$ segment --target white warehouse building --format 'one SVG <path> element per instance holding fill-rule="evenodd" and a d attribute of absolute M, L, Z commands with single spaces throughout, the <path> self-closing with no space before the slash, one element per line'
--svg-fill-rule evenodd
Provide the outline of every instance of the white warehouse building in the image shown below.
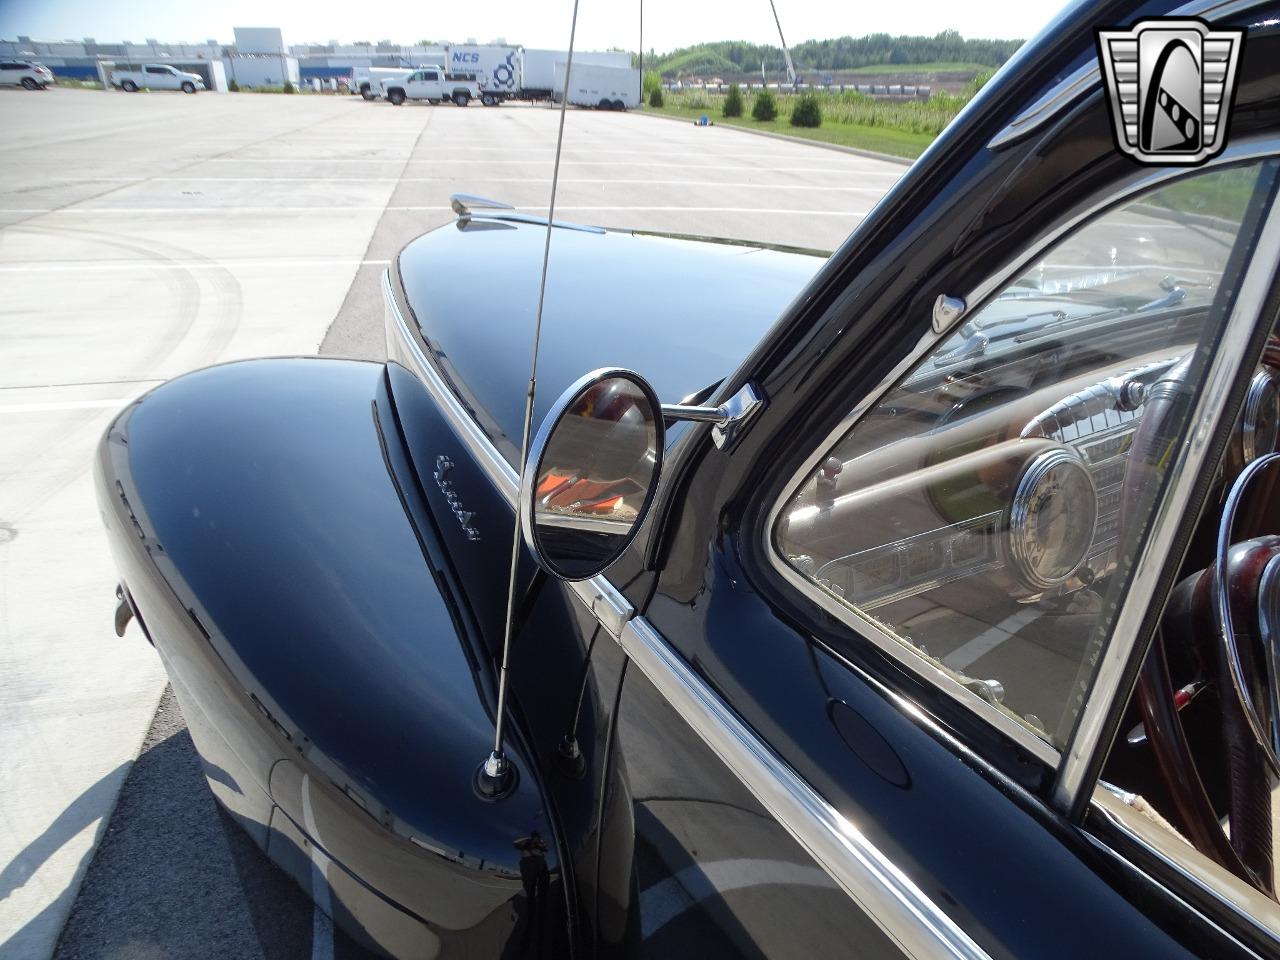
<path fill-rule="evenodd" d="M 44 41 L 21 35 L 13 40 L 0 39 L 0 57 L 39 60 L 61 79 L 105 80 L 111 69 L 136 68 L 146 64 L 166 64 L 202 76 L 209 90 L 225 91 L 232 80 L 240 86 L 279 86 L 288 81 L 299 86 L 315 79 L 349 81 L 373 68 L 409 70 L 426 65 L 450 66 L 450 46 L 431 44 L 397 44 L 386 41 L 371 43 L 286 44 L 280 27 L 235 27 L 233 44 L 222 44 L 212 38 L 201 43 L 163 43 L 155 39 L 135 42 L 101 43 L 91 37 L 82 40 Z M 566 58 L 564 51 L 526 50 L 536 76 L 526 78 L 536 86 L 549 85 L 556 66 Z M 629 67 L 631 56 L 625 52 L 575 52 L 575 63 Z M 515 48 L 499 38 L 490 47 Z M 468 40 L 468 49 L 478 48 L 473 40 Z"/>

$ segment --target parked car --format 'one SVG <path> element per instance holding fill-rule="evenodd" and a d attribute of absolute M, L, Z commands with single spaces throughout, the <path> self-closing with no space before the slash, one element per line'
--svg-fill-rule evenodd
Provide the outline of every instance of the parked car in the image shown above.
<path fill-rule="evenodd" d="M 0 85 L 19 85 L 29 90 L 45 89 L 54 82 L 53 74 L 46 66 L 39 62 L 23 60 L 0 60 Z"/>
<path fill-rule="evenodd" d="M 383 93 L 381 81 L 386 80 L 401 80 L 413 72 L 413 68 L 362 68 L 354 71 L 350 89 L 354 92 L 358 92 L 365 101 L 377 100 Z"/>
<path fill-rule="evenodd" d="M 182 71 L 168 64 L 148 64 L 136 69 L 113 70 L 109 76 L 110 84 L 127 92 L 135 92 L 140 89 L 179 90 L 190 95 L 206 88 L 204 80 L 197 74 Z"/>
<path fill-rule="evenodd" d="M 1236 94 L 1224 151 L 1199 166 L 1138 164 L 1119 148 L 1099 72 L 1095 31 L 1153 14 L 1150 3 L 1079 3 L 1016 55 L 831 256 L 555 224 L 459 196 L 457 222 L 411 241 L 385 275 L 387 363 L 304 358 L 237 362 L 182 376 L 128 406 L 99 446 L 96 489 L 120 576 L 118 627 L 135 615 L 164 660 L 215 797 L 349 932 L 395 956 L 1255 957 L 1280 952 L 1273 849 L 1280 564 L 1277 457 L 1280 290 L 1280 23 L 1264 4 L 1203 2 L 1178 11 L 1248 31 L 1239 62 L 1216 73 Z M 536 378 L 528 361 L 544 249 L 552 252 Z"/>
<path fill-rule="evenodd" d="M 441 66 L 428 66 L 417 70 L 402 78 L 388 78 L 380 81 L 383 96 L 391 103 L 398 106 L 409 100 L 420 100 L 435 103 L 452 102 L 459 106 L 467 106 L 471 100 L 481 98 L 481 91 L 474 79 L 447 75 Z"/>

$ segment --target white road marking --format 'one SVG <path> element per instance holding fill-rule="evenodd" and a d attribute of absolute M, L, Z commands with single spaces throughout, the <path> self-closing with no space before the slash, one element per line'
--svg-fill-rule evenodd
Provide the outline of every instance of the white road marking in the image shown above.
<path fill-rule="evenodd" d="M 311 874 L 311 895 L 314 902 L 312 942 L 312 960 L 334 960 L 334 935 L 332 922 L 329 915 L 331 909 L 329 885 L 326 874 L 328 859 L 319 846 L 321 841 L 313 813 L 310 795 L 311 791 L 309 775 L 304 773 L 302 784 L 304 823 L 310 840 Z"/>
<path fill-rule="evenodd" d="M 977 660 L 1006 641 L 1018 630 L 1040 617 L 1040 611 L 1032 606 L 1018 611 L 1006 618 L 998 624 L 981 633 L 958 648 L 950 654 L 943 657 L 942 661 L 946 666 L 959 671 L 964 671 Z"/>
<path fill-rule="evenodd" d="M 359 157 L 275 156 L 220 156 L 203 159 L 196 157 L 191 162 L 243 163 L 253 162 L 362 163 L 408 163 L 412 165 L 433 165 L 439 162 L 459 163 L 484 162 L 525 162 L 542 158 L 550 160 L 554 158 L 554 146 L 514 151 L 509 145 L 504 147 L 468 147 L 466 152 L 432 151 L 430 161 L 402 156 Z M 687 157 L 713 162 L 720 159 L 741 161 L 764 160 L 784 162 L 802 158 L 806 150 L 789 153 L 716 154 L 703 151 L 678 151 L 662 150 L 662 157 Z M 565 147 L 565 154 L 586 154 L 593 158 L 613 156 L 635 157 L 635 149 L 605 149 L 593 146 Z M 824 160 L 851 165 L 886 164 L 892 162 L 850 154 L 824 157 Z M 479 160 L 473 155 L 478 152 L 502 154 L 498 159 Z"/>
<path fill-rule="evenodd" d="M 15 414 L 24 414 L 94 409 L 122 409 L 137 397 L 131 397 L 89 400 L 0 405 L 0 416 Z"/>
<path fill-rule="evenodd" d="M 643 178 L 562 178 L 561 186 L 614 184 L 621 185 L 683 186 L 698 187 L 752 189 L 869 193 L 878 197 L 884 194 L 884 187 L 842 186 L 823 184 L 780 184 L 756 182 L 727 182 L 700 180 L 670 180 Z M 94 178 L 88 182 L 154 183 L 169 182 L 192 183 L 458 183 L 459 177 L 190 177 L 174 176 L 147 178 Z M 548 184 L 552 181 L 550 177 L 485 177 L 484 183 L 515 183 Z"/>
<path fill-rule="evenodd" d="M 668 168 L 687 170 L 737 170 L 753 172 L 815 173 L 876 176 L 898 179 L 902 174 L 897 171 L 862 170 L 850 168 L 781 166 L 741 166 L 710 163 L 705 164 L 623 160 L 562 160 L 561 166 L 586 166 Z M 282 163 L 307 164 L 313 167 L 323 164 L 357 164 L 363 166 L 374 164 L 392 164 L 405 167 L 428 166 L 434 168 L 447 164 L 464 165 L 468 167 L 497 164 L 518 165 L 523 161 L 503 159 L 434 159 L 430 161 L 404 161 L 400 159 L 365 159 L 243 158 L 219 157 L 197 162 L 212 163 Z"/>
<path fill-rule="evenodd" d="M 49 208 L 0 209 L 0 214 L 79 216 L 119 215 L 124 216 L 215 214 L 309 214 L 381 211 L 404 212 L 452 212 L 448 205 L 331 205 L 322 207 L 246 206 L 225 207 Z M 634 212 L 743 213 L 747 214 L 860 217 L 865 215 L 865 211 L 836 211 L 828 209 L 806 209 L 671 205 L 656 206 L 556 205 L 560 211 Z M 547 207 L 521 207 L 522 211 L 545 211 Z"/>
<path fill-rule="evenodd" d="M 14 262 L 0 264 L 0 272 L 16 272 L 20 273 L 73 271 L 78 273 L 97 271 L 141 270 L 145 271 L 218 269 L 222 270 L 249 267 L 328 269 L 337 266 L 389 266 L 390 259 L 344 259 L 322 258 L 299 259 L 245 258 L 241 259 L 152 261 L 119 259 L 57 262 L 37 261 L 28 263 Z"/>
<path fill-rule="evenodd" d="M 658 882 L 641 892 L 639 897 L 642 935 L 645 940 L 690 908 L 704 900 L 735 890 L 756 886 L 799 886 L 837 889 L 831 877 L 819 868 L 780 860 L 734 859 L 693 864 Z"/>

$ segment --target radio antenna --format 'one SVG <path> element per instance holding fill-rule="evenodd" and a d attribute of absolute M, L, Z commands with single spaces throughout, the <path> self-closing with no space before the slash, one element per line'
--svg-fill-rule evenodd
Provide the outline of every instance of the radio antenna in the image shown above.
<path fill-rule="evenodd" d="M 514 770 L 504 751 L 504 731 L 506 715 L 506 697 L 509 684 L 509 659 L 516 615 L 518 574 L 521 540 L 520 516 L 517 510 L 514 524 L 506 615 L 500 665 L 494 745 L 490 755 L 477 771 L 476 788 L 488 799 L 500 799 L 510 792 L 515 782 Z M 523 478 L 529 451 L 536 387 L 538 354 L 543 317 L 555 207 L 578 12 L 578 0 L 574 0 L 570 36 L 560 108 L 557 140 L 544 245 L 529 378 L 527 387 L 518 475 Z"/>

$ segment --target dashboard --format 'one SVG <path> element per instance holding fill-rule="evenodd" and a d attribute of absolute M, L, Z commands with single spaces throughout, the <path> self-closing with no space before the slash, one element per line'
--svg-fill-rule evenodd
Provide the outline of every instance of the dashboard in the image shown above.
<path fill-rule="evenodd" d="M 776 538 L 788 561 L 810 581 L 954 672 L 1013 634 L 1035 651 L 1035 663 L 1015 686 L 1043 689 L 1009 697 L 1019 718 L 1040 727 L 1040 717 L 1061 715 L 1096 628 L 1112 577 L 1131 548 L 1128 516 L 1144 517 L 1157 483 L 1135 488 L 1129 460 L 1144 419 L 1162 392 L 1183 389 L 1205 311 L 1202 306 L 1135 321 L 1132 316 L 1094 316 L 1053 338 L 1024 342 L 955 366 L 945 351 L 942 363 L 910 377 L 884 397 L 839 442 L 781 517 Z M 1276 449 L 1280 418 L 1280 382 L 1272 368 L 1260 366 L 1250 385 L 1245 408 L 1230 445 L 1226 470 L 1237 470 L 1260 453 Z M 1007 678 L 975 682 L 1002 702 Z M 1008 648 L 1005 658 L 1023 656 Z"/>

